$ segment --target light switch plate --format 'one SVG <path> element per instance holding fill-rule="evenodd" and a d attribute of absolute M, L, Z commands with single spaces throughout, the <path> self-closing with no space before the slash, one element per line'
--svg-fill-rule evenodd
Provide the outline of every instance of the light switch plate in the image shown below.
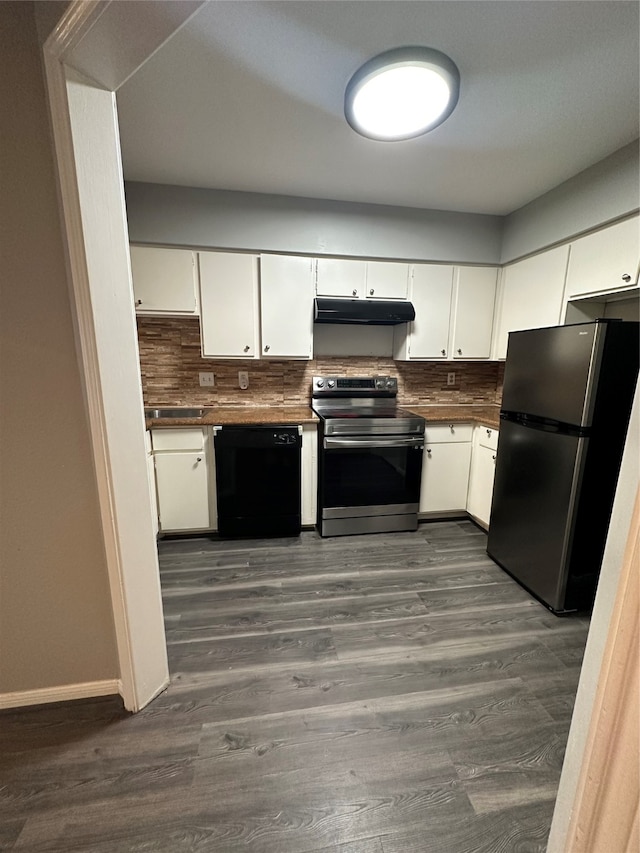
<path fill-rule="evenodd" d="M 249 386 L 249 377 L 247 371 L 238 371 L 238 378 L 239 386 L 241 390 L 246 390 Z"/>
<path fill-rule="evenodd" d="M 447 375 L 447 386 L 451 386 L 455 385 L 455 376 L 456 376 L 455 372 L 448 372 Z"/>
<path fill-rule="evenodd" d="M 199 372 L 199 383 L 201 387 L 214 387 L 214 372 Z"/>

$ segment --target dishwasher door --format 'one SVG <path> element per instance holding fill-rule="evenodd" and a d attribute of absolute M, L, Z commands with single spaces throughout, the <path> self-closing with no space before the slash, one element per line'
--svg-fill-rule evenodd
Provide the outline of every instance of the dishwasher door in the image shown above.
<path fill-rule="evenodd" d="M 299 535 L 301 528 L 301 457 L 302 439 L 301 432 L 297 426 L 266 425 L 262 426 L 224 426 L 216 430 L 214 438 L 218 519 L 218 532 L 221 537 L 266 537 Z"/>

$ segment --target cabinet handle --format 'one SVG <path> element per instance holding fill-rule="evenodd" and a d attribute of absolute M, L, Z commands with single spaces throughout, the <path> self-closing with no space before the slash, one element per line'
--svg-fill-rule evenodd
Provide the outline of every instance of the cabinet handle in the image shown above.
<path fill-rule="evenodd" d="M 459 355 L 462 355 L 462 351 L 463 350 L 459 349 L 457 351 Z"/>
<path fill-rule="evenodd" d="M 429 456 L 431 455 L 432 451 L 432 449 L 430 448 L 426 448 L 426 451 Z"/>
<path fill-rule="evenodd" d="M 196 461 L 198 462 L 198 463 L 202 461 L 202 458 L 201 457 L 197 457 Z"/>
<path fill-rule="evenodd" d="M 352 294 L 354 297 L 357 296 L 357 290 L 354 289 L 352 292 Z"/>
<path fill-rule="evenodd" d="M 622 280 L 626 282 L 632 281 L 631 280 L 631 276 L 628 274 L 623 274 L 622 276 Z"/>
<path fill-rule="evenodd" d="M 142 304 L 142 300 L 141 299 L 137 299 L 135 304 L 137 305 L 141 305 Z"/>
<path fill-rule="evenodd" d="M 264 350 L 266 352 L 268 352 L 270 350 L 270 346 L 269 345 L 265 345 Z"/>
<path fill-rule="evenodd" d="M 370 295 L 374 295 L 374 289 L 372 289 L 374 288 L 370 289 L 369 293 Z"/>
<path fill-rule="evenodd" d="M 250 348 L 249 344 L 248 346 L 247 344 L 244 348 L 244 352 L 249 352 Z"/>
<path fill-rule="evenodd" d="M 447 350 L 443 349 L 442 348 L 441 353 L 444 356 L 446 356 L 446 351 Z"/>
<path fill-rule="evenodd" d="M 492 455 L 492 460 L 495 461 L 496 459 L 496 455 L 494 455 L 496 454 Z"/>
<path fill-rule="evenodd" d="M 490 429 L 486 429 L 486 433 L 488 437 L 490 437 L 492 432 Z"/>
<path fill-rule="evenodd" d="M 450 427 L 450 431 L 453 433 L 455 432 L 453 423 L 448 426 Z"/>

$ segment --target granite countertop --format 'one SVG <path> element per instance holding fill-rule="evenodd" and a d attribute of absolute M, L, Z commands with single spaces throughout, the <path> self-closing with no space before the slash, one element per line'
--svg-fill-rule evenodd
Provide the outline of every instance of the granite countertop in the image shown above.
<path fill-rule="evenodd" d="M 200 418 L 146 418 L 146 428 L 225 425 L 281 424 L 294 424 L 317 423 L 319 419 L 309 406 L 232 407 L 204 407 L 204 415 Z M 428 424 L 450 423 L 455 422 L 480 423 L 498 429 L 500 407 L 488 405 L 438 405 L 416 406 L 401 403 L 402 407 L 425 419 Z"/>
<path fill-rule="evenodd" d="M 500 409 L 499 405 L 441 405 L 413 406 L 409 404 L 402 406 L 419 416 L 424 417 L 427 424 L 452 423 L 462 423 L 483 424 L 498 429 L 500 424 L 499 419 Z"/>
<path fill-rule="evenodd" d="M 280 406 L 258 407 L 247 406 L 239 407 L 203 407 L 205 413 L 199 418 L 146 418 L 146 428 L 225 425 L 294 424 L 316 423 L 318 419 L 314 412 L 307 406 Z"/>

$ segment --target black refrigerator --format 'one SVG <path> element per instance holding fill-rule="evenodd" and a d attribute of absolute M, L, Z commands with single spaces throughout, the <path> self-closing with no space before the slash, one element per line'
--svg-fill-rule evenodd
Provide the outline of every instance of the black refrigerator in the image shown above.
<path fill-rule="evenodd" d="M 554 613 L 590 609 L 596 589 L 637 379 L 640 346 L 639 323 L 616 320 L 600 320 L 588 323 L 512 332 L 509 336 L 500 419 L 500 429 L 487 549 L 488 555 Z"/>

